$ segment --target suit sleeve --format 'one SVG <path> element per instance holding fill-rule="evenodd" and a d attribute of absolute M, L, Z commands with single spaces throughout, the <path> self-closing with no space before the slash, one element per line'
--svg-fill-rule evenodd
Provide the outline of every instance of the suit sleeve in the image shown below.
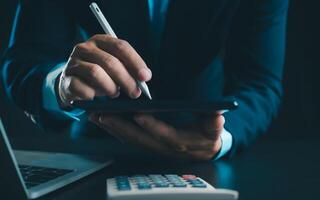
<path fill-rule="evenodd" d="M 288 0 L 243 0 L 240 4 L 239 9 L 232 27 L 227 46 L 225 62 L 225 76 L 226 80 L 225 95 L 238 101 L 240 107 L 236 110 L 225 114 L 226 121 L 225 128 L 232 134 L 233 140 L 232 148 L 228 155 L 231 155 L 247 146 L 259 135 L 265 132 L 269 126 L 272 120 L 277 114 L 279 108 L 282 95 L 282 79 L 285 51 L 285 38 L 288 4 Z"/>
<path fill-rule="evenodd" d="M 2 75 L 4 80 L 6 91 L 16 104 L 21 108 L 36 121 L 44 127 L 47 125 L 53 127 L 56 125 L 52 120 L 50 114 L 43 109 L 42 96 L 42 88 L 46 76 L 58 63 L 65 62 L 71 52 L 76 36 L 76 24 L 70 14 L 67 3 L 63 2 L 59 0 L 55 1 L 47 0 L 21 0 L 16 13 L 16 25 L 13 27 L 11 43 L 6 51 L 4 59 L 3 71 Z"/>

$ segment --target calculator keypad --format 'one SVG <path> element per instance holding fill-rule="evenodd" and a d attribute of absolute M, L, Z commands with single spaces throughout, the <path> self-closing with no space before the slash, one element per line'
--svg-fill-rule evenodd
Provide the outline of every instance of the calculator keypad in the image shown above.
<path fill-rule="evenodd" d="M 126 191 L 131 190 L 130 182 L 129 181 L 128 177 L 124 176 L 117 176 L 119 177 L 115 177 L 117 188 L 120 191 Z"/>
<path fill-rule="evenodd" d="M 173 174 L 161 175 L 156 174 L 152 175 L 136 175 L 128 177 L 129 176 L 121 176 L 115 177 L 116 187 L 117 191 L 129 191 L 135 188 L 139 190 L 150 190 L 153 188 L 185 188 L 189 186 L 189 187 L 198 188 L 205 188 L 208 186 L 204 182 L 194 175 L 182 175 L 181 177 L 177 175 Z"/>
<path fill-rule="evenodd" d="M 197 199 L 208 200 L 213 200 L 217 199 L 222 200 L 238 200 L 238 192 L 236 191 L 225 189 L 217 189 L 211 185 L 201 178 L 191 174 L 188 174 L 180 176 L 175 174 L 167 174 L 163 175 L 159 174 L 151 174 L 149 175 L 119 176 L 118 177 L 108 178 L 106 187 L 107 195 L 107 200 L 135 200 L 139 199 L 156 200 L 169 200 L 173 199 L 180 200 L 186 200 L 184 199 L 193 200 Z"/>

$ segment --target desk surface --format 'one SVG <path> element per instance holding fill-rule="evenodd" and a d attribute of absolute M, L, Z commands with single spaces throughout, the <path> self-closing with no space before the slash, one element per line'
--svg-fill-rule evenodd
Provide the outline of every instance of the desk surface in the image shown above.
<path fill-rule="evenodd" d="M 288 140 L 277 140 L 263 140 L 258 142 L 246 151 L 230 160 L 214 162 L 192 163 L 177 163 L 153 159 L 152 161 L 148 160 L 127 159 L 125 160 L 120 159 L 111 166 L 80 181 L 70 185 L 41 199 L 46 199 L 69 200 L 74 199 L 79 200 L 86 199 L 105 200 L 105 179 L 111 176 L 129 174 L 167 173 L 188 174 L 196 174 L 215 186 L 220 187 L 235 189 L 240 192 L 240 199 L 248 200 L 293 199 L 314 199 L 318 193 L 320 182 L 320 139 L 300 140 L 296 139 Z"/>

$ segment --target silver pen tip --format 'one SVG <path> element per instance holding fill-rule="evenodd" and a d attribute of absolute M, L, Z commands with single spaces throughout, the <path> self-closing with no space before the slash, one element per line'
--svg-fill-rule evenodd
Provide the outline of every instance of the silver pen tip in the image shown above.
<path fill-rule="evenodd" d="M 152 100 L 152 97 L 148 89 L 145 93 L 146 96 L 151 100 Z"/>
<path fill-rule="evenodd" d="M 152 98 L 150 92 L 146 83 L 144 82 L 137 81 L 138 85 L 138 86 L 145 95 L 151 100 L 152 100 Z"/>

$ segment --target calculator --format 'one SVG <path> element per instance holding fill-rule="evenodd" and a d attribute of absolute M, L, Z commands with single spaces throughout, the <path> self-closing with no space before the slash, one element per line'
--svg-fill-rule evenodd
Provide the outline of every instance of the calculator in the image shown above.
<path fill-rule="evenodd" d="M 234 200 L 238 199 L 238 192 L 233 190 L 223 189 L 217 189 L 199 177 L 192 175 L 184 175 L 168 174 L 164 175 L 158 174 L 153 174 L 149 175 L 118 176 L 116 177 L 107 179 L 107 200 L 141 200 L 145 199 L 150 200 L 221 200 Z"/>

